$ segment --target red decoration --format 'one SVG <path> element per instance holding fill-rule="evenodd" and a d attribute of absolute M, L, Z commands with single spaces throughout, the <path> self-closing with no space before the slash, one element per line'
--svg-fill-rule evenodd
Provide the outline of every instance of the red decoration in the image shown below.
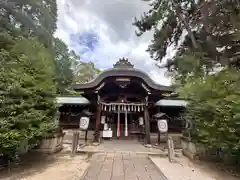
<path fill-rule="evenodd" d="M 118 120 L 117 131 L 117 137 L 120 137 L 120 120 L 118 116 Z"/>

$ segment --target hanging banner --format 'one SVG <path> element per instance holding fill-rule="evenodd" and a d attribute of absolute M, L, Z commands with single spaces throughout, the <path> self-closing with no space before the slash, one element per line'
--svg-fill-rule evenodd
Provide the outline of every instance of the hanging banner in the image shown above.
<path fill-rule="evenodd" d="M 108 124 L 106 123 L 104 123 L 104 130 L 108 130 Z"/>
<path fill-rule="evenodd" d="M 101 116 L 101 124 L 104 124 L 105 122 L 106 117 L 105 116 Z"/>
<path fill-rule="evenodd" d="M 120 113 L 118 112 L 117 126 L 117 137 L 120 137 Z"/>
<path fill-rule="evenodd" d="M 87 130 L 89 125 L 89 120 L 90 122 L 89 117 L 81 117 L 80 119 L 79 128 L 82 130 Z"/>
<path fill-rule="evenodd" d="M 141 125 L 141 127 L 144 123 L 143 117 L 139 117 L 139 125 Z"/>
<path fill-rule="evenodd" d="M 127 115 L 127 110 L 125 113 L 125 136 L 128 136 L 128 123 L 127 120 L 128 122 Z"/>
<path fill-rule="evenodd" d="M 168 130 L 168 125 L 167 120 L 163 119 L 159 119 L 161 120 L 158 120 L 157 125 L 158 123 L 158 128 L 161 134 L 162 133 L 166 133 Z"/>

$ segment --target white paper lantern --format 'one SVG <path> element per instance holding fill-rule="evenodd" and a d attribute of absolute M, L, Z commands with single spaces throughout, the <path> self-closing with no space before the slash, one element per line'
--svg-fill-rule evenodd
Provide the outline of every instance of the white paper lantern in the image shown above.
<path fill-rule="evenodd" d="M 161 134 L 162 133 L 166 133 L 168 130 L 168 125 L 167 120 L 163 119 L 159 119 L 161 120 L 158 120 L 157 125 L 158 123 L 158 128 Z"/>
<path fill-rule="evenodd" d="M 89 125 L 89 117 L 81 117 L 80 120 L 79 126 L 81 130 L 87 130 Z"/>

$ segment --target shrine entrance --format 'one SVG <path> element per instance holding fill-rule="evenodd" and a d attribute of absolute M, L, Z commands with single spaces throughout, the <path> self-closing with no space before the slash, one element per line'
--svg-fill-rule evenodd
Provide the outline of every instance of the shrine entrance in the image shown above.
<path fill-rule="evenodd" d="M 113 113 L 113 119 L 110 125 L 109 126 L 111 127 L 113 134 L 113 138 L 116 139 L 124 139 L 128 140 L 133 139 L 140 139 L 144 134 L 143 127 L 144 126 L 139 124 L 139 119 L 141 116 L 141 114 L 137 113 L 119 113 L 119 116 L 118 113 Z M 119 119 L 119 124 L 118 121 L 118 117 Z M 127 123 L 126 121 L 127 118 Z"/>
<path fill-rule="evenodd" d="M 151 144 L 151 138 L 154 142 L 158 141 L 158 131 L 156 119 L 153 119 L 154 115 L 158 113 L 165 113 L 172 120 L 168 122 L 169 132 L 180 133 L 182 132 L 182 120 L 178 118 L 182 110 L 187 104 L 181 100 L 173 100 L 172 97 L 173 87 L 165 86 L 156 83 L 144 72 L 135 68 L 128 60 L 123 58 L 114 64 L 112 68 L 102 72 L 93 80 L 87 83 L 72 85 L 72 89 L 80 94 L 73 97 L 63 97 L 60 102 L 61 106 L 59 109 L 60 113 L 60 127 L 79 129 L 79 119 L 83 116 L 90 116 L 90 120 L 86 139 L 90 139 L 96 142 L 103 138 L 112 139 L 118 139 L 116 144 L 121 144 L 121 140 L 130 144 L 134 141 L 129 141 L 129 139 L 143 139 L 146 144 Z"/>
<path fill-rule="evenodd" d="M 102 137 L 105 138 L 105 135 L 107 131 L 111 131 L 112 137 L 112 138 L 117 139 L 142 139 L 140 138 L 144 136 L 144 124 L 143 119 L 145 106 L 144 103 L 125 103 L 120 101 L 120 102 L 105 103 L 101 103 L 100 105 L 101 109 L 101 125 L 103 133 Z"/>
<path fill-rule="evenodd" d="M 94 134 L 94 141 L 99 141 L 100 138 L 109 138 L 128 139 L 145 137 L 146 144 L 150 144 L 150 118 L 152 114 L 149 114 L 149 110 L 154 108 L 154 104 L 163 97 L 162 93 L 172 93 L 172 88 L 157 84 L 145 73 L 137 69 L 126 59 L 120 59 L 117 63 L 113 65 L 113 68 L 105 71 L 98 75 L 98 77 L 89 83 L 73 85 L 73 90 L 81 92 L 82 96 L 91 101 L 90 111 L 95 114 L 94 119 L 92 122 L 95 123 Z M 153 109 L 152 113 L 154 113 Z"/>

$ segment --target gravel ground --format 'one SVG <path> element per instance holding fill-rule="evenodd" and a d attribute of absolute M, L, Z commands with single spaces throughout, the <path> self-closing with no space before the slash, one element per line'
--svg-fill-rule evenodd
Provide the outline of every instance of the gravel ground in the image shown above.
<path fill-rule="evenodd" d="M 169 180 L 240 180 L 240 179 L 231 175 L 210 167 L 206 164 L 198 165 L 194 163 L 185 157 L 177 158 L 176 161 L 178 162 L 170 163 L 168 159 L 169 158 L 150 157 L 150 158 L 155 164 Z"/>
<path fill-rule="evenodd" d="M 30 158 L 28 157 L 21 165 L 16 168 L 12 169 L 10 172 L 4 171 L 6 172 L 0 172 L 0 180 L 79 180 L 82 175 L 89 164 L 88 163 L 85 159 L 87 157 L 78 155 L 72 158 L 67 154 L 54 154 L 56 155 L 47 156 L 47 157 L 39 155 Z"/>

